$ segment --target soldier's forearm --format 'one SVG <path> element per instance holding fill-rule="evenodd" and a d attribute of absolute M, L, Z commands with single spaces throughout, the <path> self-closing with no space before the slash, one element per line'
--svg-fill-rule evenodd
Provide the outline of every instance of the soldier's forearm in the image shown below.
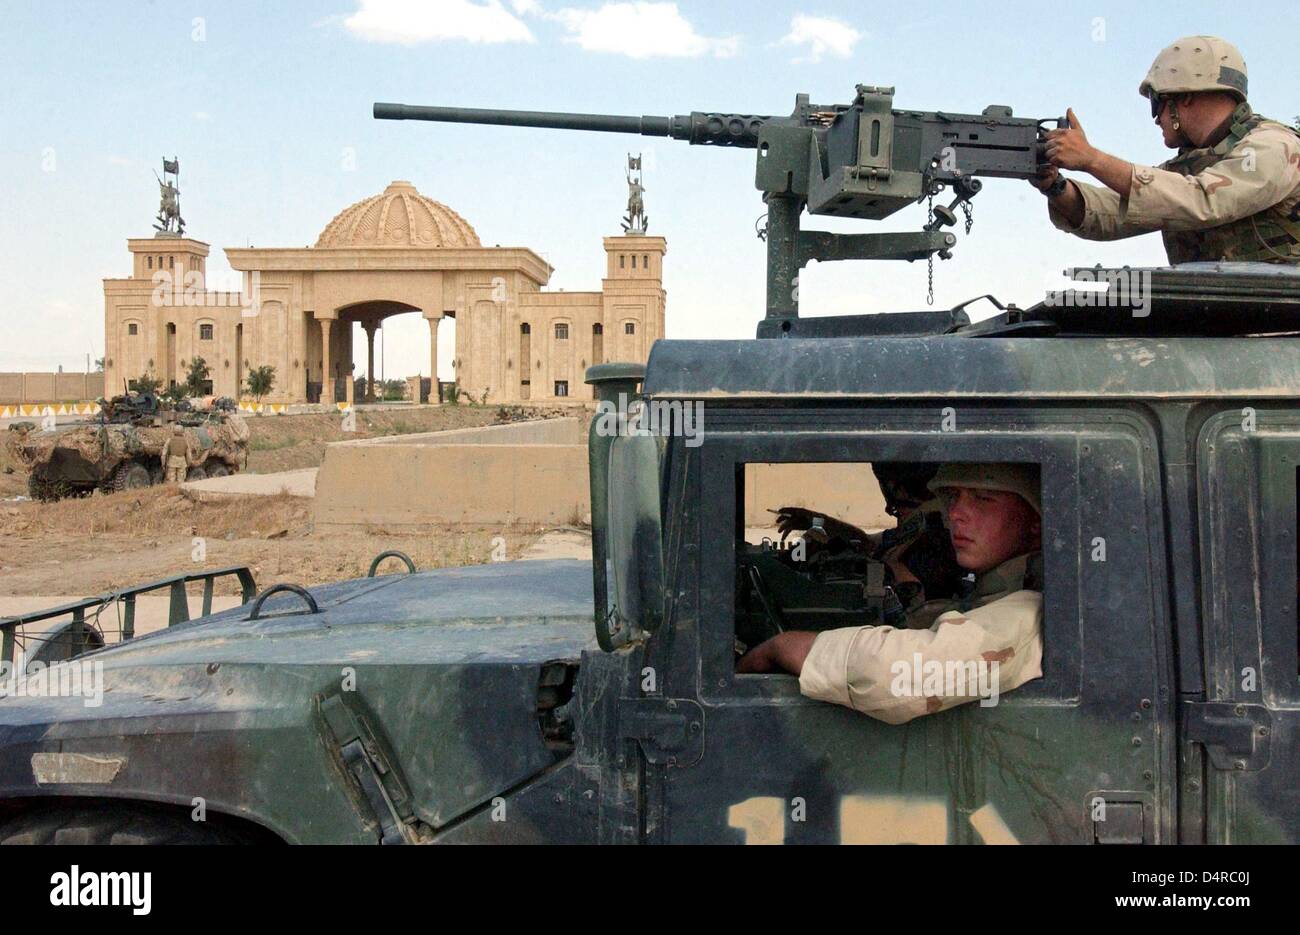
<path fill-rule="evenodd" d="M 1063 191 L 1049 200 L 1050 207 L 1062 215 L 1071 226 L 1077 228 L 1082 224 L 1085 216 L 1085 204 L 1082 194 L 1076 184 L 1068 180 Z"/>
<path fill-rule="evenodd" d="M 1127 198 L 1130 193 L 1133 168 L 1132 164 L 1097 149 L 1086 170 L 1106 186 L 1123 198 Z"/>

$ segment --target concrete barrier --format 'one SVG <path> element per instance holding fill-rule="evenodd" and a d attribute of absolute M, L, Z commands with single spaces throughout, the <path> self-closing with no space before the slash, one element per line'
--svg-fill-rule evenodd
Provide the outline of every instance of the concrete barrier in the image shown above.
<path fill-rule="evenodd" d="M 501 425 L 339 442 L 328 445 L 317 478 L 313 508 L 316 528 L 323 530 L 376 526 L 393 527 L 444 524 L 569 523 L 590 518 L 586 419 L 564 418 Z M 745 525 L 769 528 L 776 518 L 767 511 L 788 505 L 809 507 L 871 530 L 893 525 L 869 464 L 753 464 L 746 467 Z"/>
<path fill-rule="evenodd" d="M 435 524 L 506 524 L 514 522 L 556 524 L 585 520 L 590 513 L 584 424 L 579 419 L 561 419 L 338 442 L 328 445 L 317 479 L 313 521 L 322 530 L 368 526 L 396 527 Z"/>
<path fill-rule="evenodd" d="M 93 400 L 104 395 L 104 373 L 50 372 L 0 372 L 0 404 L 16 405 Z"/>

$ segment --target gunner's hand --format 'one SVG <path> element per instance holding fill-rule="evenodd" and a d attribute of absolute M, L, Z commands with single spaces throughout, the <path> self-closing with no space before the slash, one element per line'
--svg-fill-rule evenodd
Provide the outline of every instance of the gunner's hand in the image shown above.
<path fill-rule="evenodd" d="M 1051 164 L 1059 168 L 1089 171 L 1097 152 L 1090 144 L 1079 122 L 1072 109 L 1067 109 L 1068 128 L 1053 129 L 1048 133 L 1045 149 L 1046 157 Z"/>

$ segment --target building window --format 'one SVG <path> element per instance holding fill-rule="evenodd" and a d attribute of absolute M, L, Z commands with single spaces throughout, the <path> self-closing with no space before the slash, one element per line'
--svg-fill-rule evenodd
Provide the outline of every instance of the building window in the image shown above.
<path fill-rule="evenodd" d="M 649 266 L 648 259 L 648 255 L 643 255 L 643 267 L 647 270 Z"/>
<path fill-rule="evenodd" d="M 635 269 L 637 268 L 637 257 L 634 255 L 632 255 L 632 268 Z"/>
<path fill-rule="evenodd" d="M 567 323 L 555 323 L 555 338 L 558 340 L 567 340 L 569 336 L 568 325 Z"/>
<path fill-rule="evenodd" d="M 153 266 L 153 260 L 152 256 L 147 256 L 147 268 L 152 270 Z"/>
<path fill-rule="evenodd" d="M 603 335 L 603 324 L 599 323 L 593 324 L 593 335 Z"/>
<path fill-rule="evenodd" d="M 619 268 L 625 268 L 626 255 L 619 255 Z"/>
<path fill-rule="evenodd" d="M 168 256 L 168 269 L 174 269 L 174 256 Z"/>
<path fill-rule="evenodd" d="M 130 323 L 128 326 L 128 335 L 133 336 L 138 335 L 138 324 L 134 323 Z"/>
<path fill-rule="evenodd" d="M 211 324 L 201 324 L 199 327 L 199 336 L 200 340 L 209 341 L 213 339 L 213 330 L 214 326 Z"/>
<path fill-rule="evenodd" d="M 631 322 L 625 322 L 625 335 L 634 335 L 636 332 L 636 328 L 635 323 Z"/>
<path fill-rule="evenodd" d="M 568 381 L 555 381 L 554 388 L 554 395 L 557 397 L 568 397 Z"/>
<path fill-rule="evenodd" d="M 522 323 L 520 327 L 521 334 L 527 335 L 531 333 L 531 327 L 529 323 Z"/>

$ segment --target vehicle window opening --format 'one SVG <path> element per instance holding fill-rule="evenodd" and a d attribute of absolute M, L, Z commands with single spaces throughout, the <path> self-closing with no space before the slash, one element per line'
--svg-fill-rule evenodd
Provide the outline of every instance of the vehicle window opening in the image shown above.
<path fill-rule="evenodd" d="M 1004 594 L 990 590 L 990 580 L 996 576 L 987 562 L 1024 555 L 1015 589 L 1043 591 L 1043 566 L 1036 539 L 985 541 L 987 533 L 962 527 L 955 543 L 947 512 L 956 497 L 998 498 L 1006 492 L 932 487 L 939 464 L 841 462 L 833 463 L 753 463 L 736 466 L 735 658 L 786 630 L 824 631 L 847 627 L 882 625 L 926 629 L 944 612 L 981 606 Z M 1039 514 L 1027 504 L 1017 523 Z M 1036 478 L 1030 496 L 1040 501 Z"/>

